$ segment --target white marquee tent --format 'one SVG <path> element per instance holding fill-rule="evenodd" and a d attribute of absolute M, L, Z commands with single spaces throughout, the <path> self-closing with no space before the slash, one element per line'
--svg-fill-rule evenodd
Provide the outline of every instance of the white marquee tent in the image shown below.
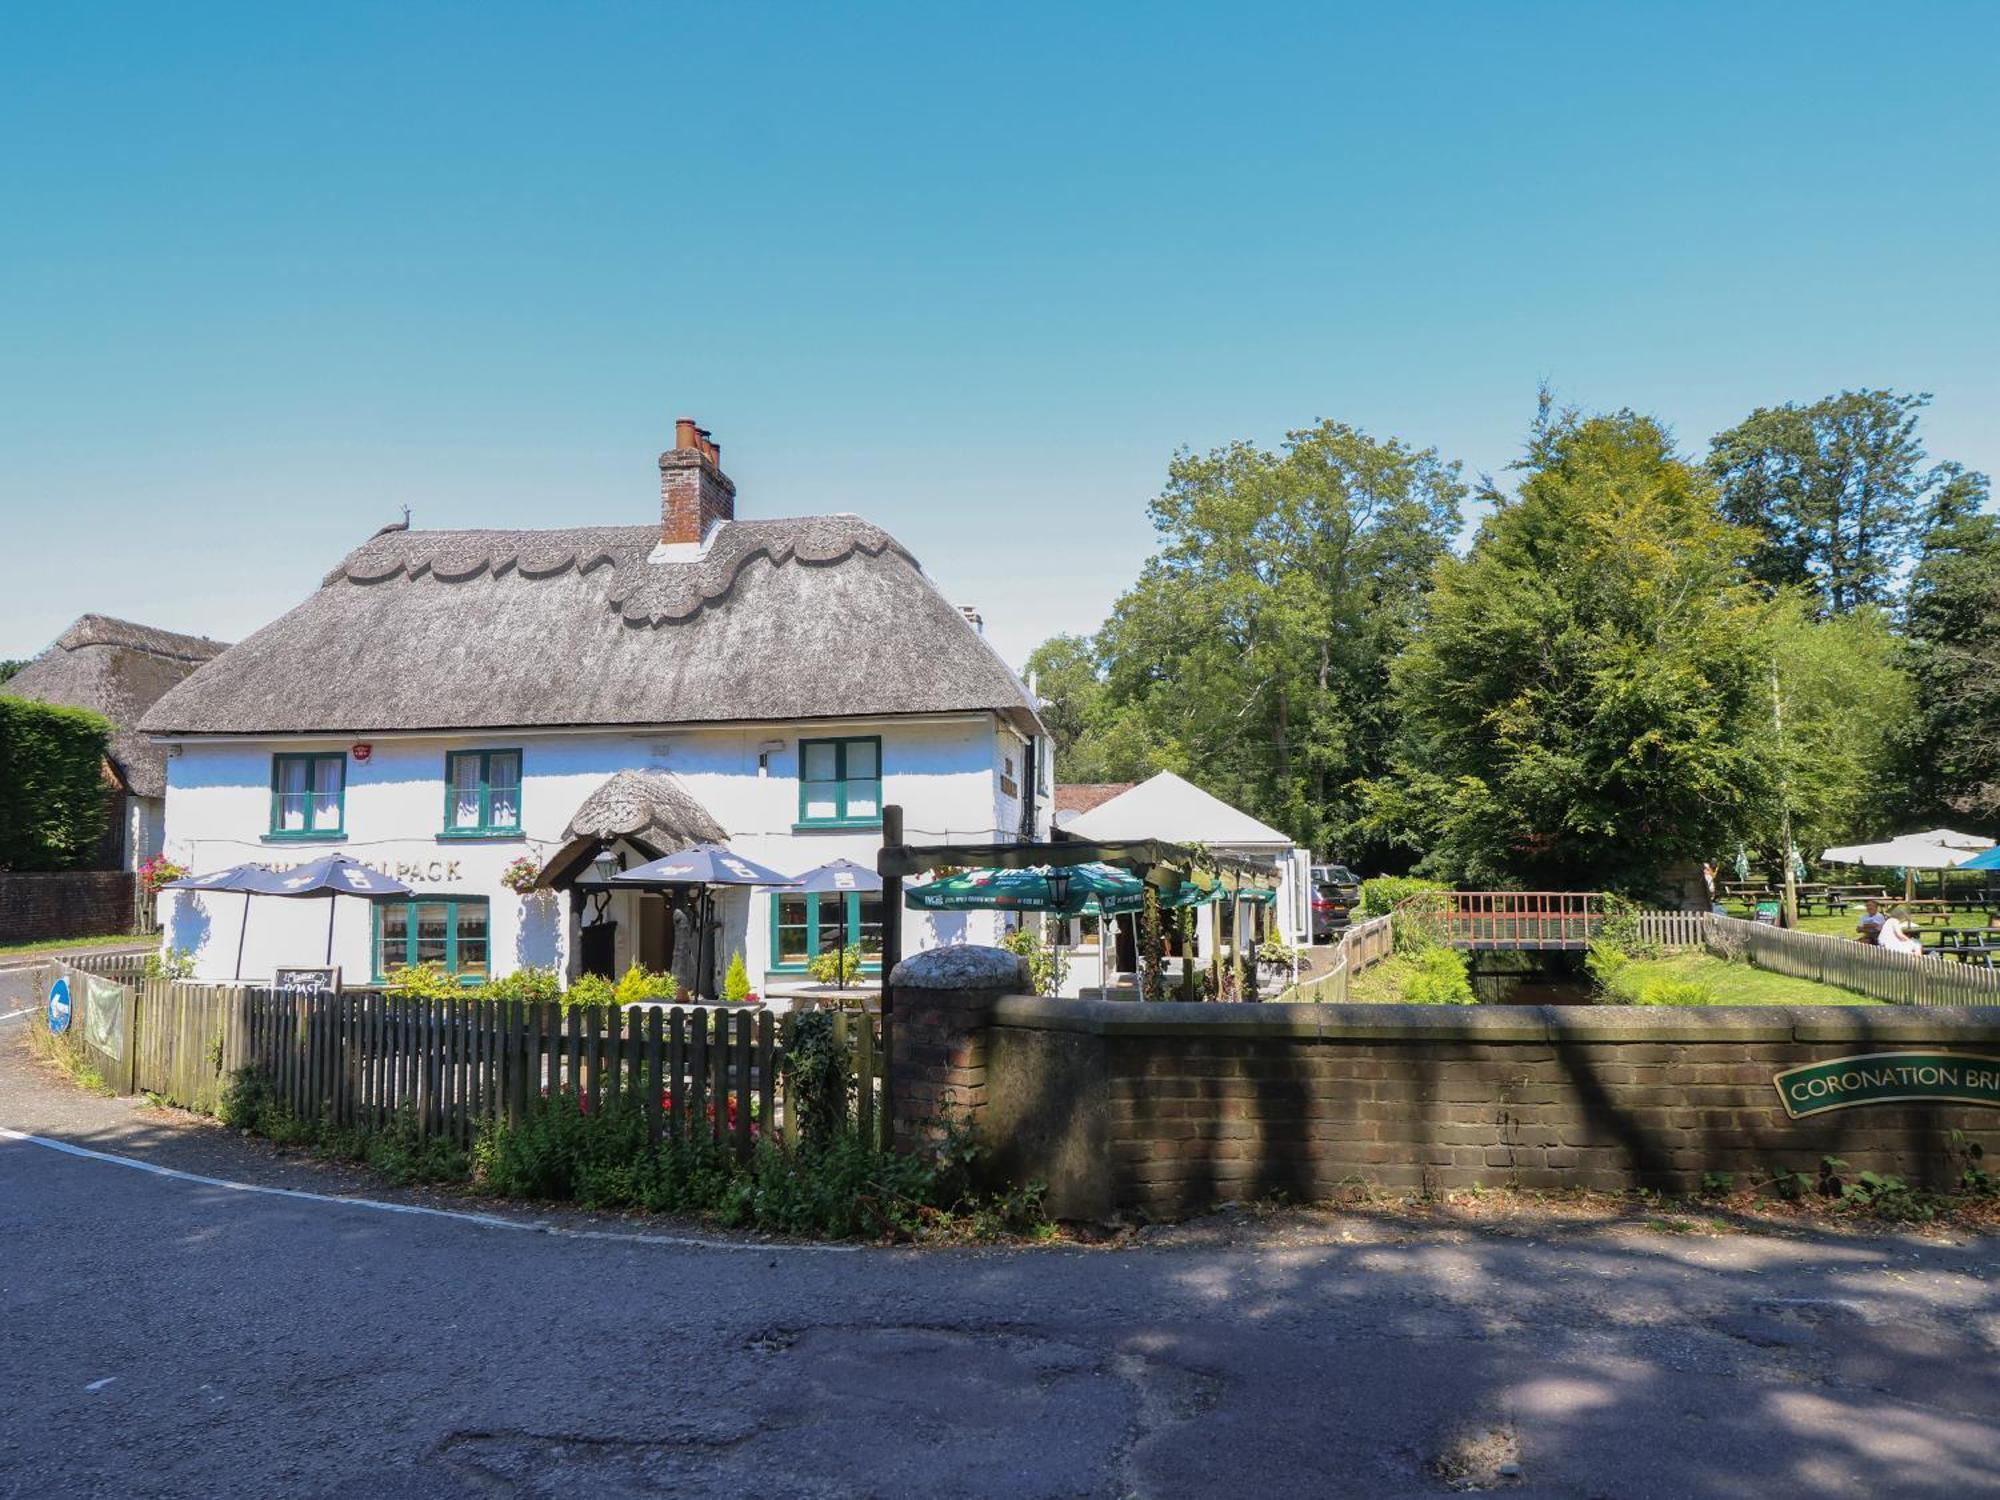
<path fill-rule="evenodd" d="M 1292 839 L 1171 772 L 1162 772 L 1062 824 L 1062 831 L 1079 839 L 1106 842 L 1149 839 L 1185 844 L 1199 843 L 1218 853 L 1273 863 L 1281 875 L 1275 913 L 1283 941 L 1296 947 L 1310 939 L 1310 852 L 1298 848 Z"/>

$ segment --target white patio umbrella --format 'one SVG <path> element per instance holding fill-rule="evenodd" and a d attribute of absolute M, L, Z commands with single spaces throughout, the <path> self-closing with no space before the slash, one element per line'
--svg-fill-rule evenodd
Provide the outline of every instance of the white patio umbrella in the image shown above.
<path fill-rule="evenodd" d="M 1904 869 L 1906 877 L 1905 900 L 1914 893 L 1914 872 L 1918 870 L 1942 871 L 1957 868 L 1980 851 L 1972 847 L 1950 847 L 1935 841 L 1933 834 L 1913 834 L 1880 843 L 1826 848 L 1822 856 L 1822 862 Z"/>

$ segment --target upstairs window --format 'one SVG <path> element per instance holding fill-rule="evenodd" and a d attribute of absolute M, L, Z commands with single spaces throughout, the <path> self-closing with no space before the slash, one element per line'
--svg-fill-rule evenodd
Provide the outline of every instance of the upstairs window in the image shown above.
<path fill-rule="evenodd" d="M 520 832 L 521 751 L 517 750 L 455 751 L 446 756 L 446 797 L 445 834 L 462 836 L 508 835 Z"/>
<path fill-rule="evenodd" d="M 344 828 L 344 789 L 345 753 L 326 754 L 280 754 L 273 756 L 270 836 L 303 838 L 340 836 Z"/>
<path fill-rule="evenodd" d="M 881 742 L 879 737 L 801 741 L 799 824 L 811 826 L 875 826 L 881 820 Z"/>

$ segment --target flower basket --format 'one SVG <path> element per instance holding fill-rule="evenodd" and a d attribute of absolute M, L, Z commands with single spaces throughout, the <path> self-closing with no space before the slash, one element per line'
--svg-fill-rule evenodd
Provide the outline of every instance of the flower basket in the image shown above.
<path fill-rule="evenodd" d="M 156 896 L 161 888 L 172 881 L 184 878 L 191 873 L 188 869 L 170 860 L 161 852 L 139 865 L 137 873 L 148 896 Z"/>
<path fill-rule="evenodd" d="M 536 883 L 542 872 L 542 864 L 531 856 L 523 855 L 510 862 L 502 871 L 500 877 L 502 884 L 519 895 L 530 896 L 537 892 Z"/>

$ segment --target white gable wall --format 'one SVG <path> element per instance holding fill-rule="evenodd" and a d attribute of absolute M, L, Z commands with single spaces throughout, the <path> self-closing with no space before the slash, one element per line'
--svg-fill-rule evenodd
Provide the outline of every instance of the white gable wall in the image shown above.
<path fill-rule="evenodd" d="M 985 842 L 1011 836 L 1019 818 L 996 798 L 999 716 L 981 713 L 874 721 L 622 731 L 377 736 L 365 761 L 355 759 L 351 737 L 183 742 L 169 752 L 165 831 L 167 853 L 201 874 L 245 862 L 296 864 L 336 850 L 383 869 L 422 894 L 488 897 L 494 974 L 526 964 L 567 968 L 568 897 L 524 899 L 499 884 L 500 870 L 524 853 L 544 862 L 562 846 L 564 828 L 583 800 L 613 773 L 626 769 L 672 771 L 728 832 L 733 849 L 789 875 L 841 856 L 872 867 L 881 841 L 880 829 L 799 829 L 799 740 L 875 734 L 882 738 L 883 801 L 902 805 L 912 842 Z M 445 755 L 454 749 L 521 750 L 523 837 L 485 840 L 443 838 Z M 346 753 L 345 836 L 313 841 L 269 839 L 272 755 L 310 750 Z M 329 919 L 326 901 L 259 898 L 252 901 L 241 966 L 245 979 L 267 979 L 276 966 L 322 963 Z M 160 910 L 167 943 L 196 952 L 198 978 L 229 979 L 235 971 L 243 896 L 169 892 Z M 723 956 L 740 947 L 756 987 L 762 989 L 770 951 L 767 896 L 723 898 Z M 344 897 L 334 904 L 334 959 L 350 982 L 365 982 L 372 972 L 370 904 Z M 950 941 L 990 941 L 998 932 L 992 913 L 926 915 L 905 912 L 905 952 Z M 629 962 L 635 923 L 621 921 L 619 963 Z"/>

